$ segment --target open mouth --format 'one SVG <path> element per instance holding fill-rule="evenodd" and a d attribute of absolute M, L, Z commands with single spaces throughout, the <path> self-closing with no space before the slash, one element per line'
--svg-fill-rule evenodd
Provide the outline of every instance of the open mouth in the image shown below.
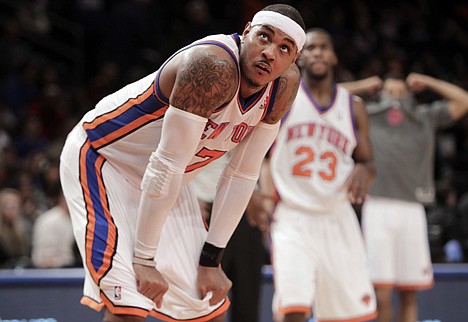
<path fill-rule="evenodd" d="M 256 69 L 260 71 L 262 74 L 267 73 L 269 74 L 271 72 L 270 67 L 266 64 L 262 63 L 258 63 L 256 64 L 255 65 Z"/>

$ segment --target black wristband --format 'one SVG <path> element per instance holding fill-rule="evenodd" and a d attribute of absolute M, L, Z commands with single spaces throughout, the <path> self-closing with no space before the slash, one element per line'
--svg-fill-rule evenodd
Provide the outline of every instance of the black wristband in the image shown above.
<path fill-rule="evenodd" d="M 221 261 L 224 252 L 224 248 L 220 248 L 206 242 L 205 241 L 200 257 L 199 265 L 201 266 L 208 267 L 218 267 Z"/>

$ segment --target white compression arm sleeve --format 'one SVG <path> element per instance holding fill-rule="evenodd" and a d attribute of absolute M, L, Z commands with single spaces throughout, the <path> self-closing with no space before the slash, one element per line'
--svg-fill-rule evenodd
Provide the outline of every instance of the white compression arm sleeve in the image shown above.
<path fill-rule="evenodd" d="M 275 139 L 279 129 L 280 122 L 272 125 L 261 122 L 252 131 L 235 149 L 231 159 L 223 174 L 219 184 L 214 202 L 207 240 L 207 242 L 217 247 L 224 248 L 227 244 L 239 222 L 245 210 L 250 199 L 258 179 L 263 159 Z"/>
<path fill-rule="evenodd" d="M 160 142 L 157 149 L 151 156 L 141 183 L 142 193 L 138 214 L 134 248 L 135 256 L 140 258 L 151 259 L 155 257 L 157 246 L 159 242 L 162 226 L 179 193 L 185 169 L 195 153 L 207 121 L 205 118 L 170 106 L 165 115 Z"/>

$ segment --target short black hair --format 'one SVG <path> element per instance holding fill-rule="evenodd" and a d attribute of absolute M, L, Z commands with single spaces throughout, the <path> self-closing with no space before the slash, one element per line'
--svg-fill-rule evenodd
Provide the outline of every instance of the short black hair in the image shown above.
<path fill-rule="evenodd" d="M 301 15 L 298 10 L 291 6 L 286 4 L 273 4 L 267 6 L 260 11 L 271 11 L 276 12 L 288 17 L 294 21 L 301 26 L 302 29 L 305 30 L 305 24 Z"/>
<path fill-rule="evenodd" d="M 329 38 L 331 45 L 332 43 L 333 48 L 335 48 L 334 39 L 331 33 L 329 32 L 325 29 L 318 27 L 313 27 L 306 30 L 306 34 L 314 32 L 318 32 L 323 34 L 327 36 Z"/>

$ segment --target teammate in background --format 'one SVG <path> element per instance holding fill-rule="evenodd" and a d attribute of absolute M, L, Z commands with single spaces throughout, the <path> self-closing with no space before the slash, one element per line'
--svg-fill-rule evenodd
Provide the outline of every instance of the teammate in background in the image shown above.
<path fill-rule="evenodd" d="M 61 176 L 63 189 L 70 211 L 75 235 L 85 267 L 85 281 L 83 303 L 98 309 L 105 307 L 104 318 L 106 322 L 143 321 L 148 314 L 163 320 L 223 321 L 229 305 L 226 295 L 232 284 L 219 266 L 223 251 L 242 215 L 255 187 L 263 158 L 277 134 L 280 120 L 290 107 L 299 86 L 300 73 L 295 63 L 305 40 L 304 24 L 298 11 L 289 5 L 275 4 L 260 10 L 246 26 L 242 34 L 208 36 L 178 51 L 155 72 L 102 99 L 93 110 L 89 111 L 69 135 L 61 156 Z M 203 223 L 197 198 L 188 183 L 203 167 L 230 150 L 232 155 L 218 186 L 208 232 Z"/>
<path fill-rule="evenodd" d="M 389 75 L 384 81 L 376 102 L 367 104 L 370 126 L 370 137 L 375 153 L 375 163 L 378 175 L 376 180 L 370 189 L 370 196 L 366 201 L 362 209 L 363 230 L 366 242 L 371 275 L 376 291 L 379 314 L 378 322 L 390 322 L 393 318 L 392 293 L 394 288 L 398 291 L 399 303 L 397 322 L 413 322 L 418 320 L 417 290 L 432 288 L 433 282 L 433 275 L 424 205 L 434 202 L 435 191 L 433 178 L 435 141 L 437 129 L 452 124 L 468 112 L 468 92 L 453 84 L 425 75 L 412 73 L 405 79 L 396 75 Z M 383 81 L 378 77 L 374 76 L 366 80 L 342 84 L 355 93 L 373 92 Z M 429 89 L 444 98 L 430 104 L 418 105 L 413 92 L 418 92 Z"/>
<path fill-rule="evenodd" d="M 368 271 L 364 245 L 357 217 L 351 203 L 361 204 L 375 175 L 372 150 L 368 136 L 368 121 L 363 101 L 334 82 L 334 68 L 338 62 L 331 35 L 323 29 L 311 29 L 306 34 L 306 43 L 298 61 L 303 77 L 299 91 L 290 111 L 284 119 L 275 143 L 270 162 L 272 180 L 279 197 L 271 230 L 275 293 L 273 301 L 273 311 L 277 321 L 288 322 L 305 322 L 312 312 L 317 321 L 365 321 L 377 317 L 375 296 Z"/>

